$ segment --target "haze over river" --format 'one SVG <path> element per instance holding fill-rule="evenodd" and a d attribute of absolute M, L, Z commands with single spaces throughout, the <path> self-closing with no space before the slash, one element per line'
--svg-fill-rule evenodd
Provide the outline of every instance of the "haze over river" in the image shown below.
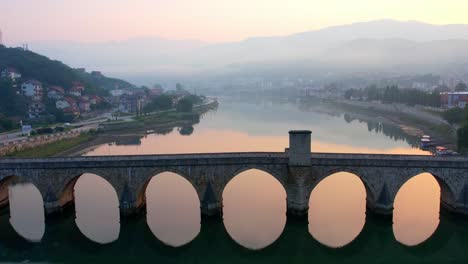
<path fill-rule="evenodd" d="M 38 190 L 33 185 L 17 185 L 10 188 L 10 213 L 0 217 L 0 227 L 6 235 L 0 242 L 0 260 L 17 261 L 29 260 L 40 261 L 71 261 L 122 262 L 136 260 L 166 263 L 233 262 L 265 262 L 310 261 L 346 263 L 366 262 L 373 263 L 416 262 L 421 261 L 438 263 L 450 256 L 455 260 L 468 259 L 468 222 L 440 211 L 440 186 L 431 174 L 416 175 L 399 190 L 394 205 L 394 214 L 388 218 L 366 214 L 366 192 L 363 182 L 355 175 L 341 171 L 326 178 L 311 192 L 308 217 L 301 220 L 286 215 L 286 192 L 275 178 L 263 171 L 249 170 L 240 174 L 230 182 L 223 193 L 223 219 L 201 219 L 199 198 L 189 182 L 176 174 L 168 172 L 153 176 L 146 190 L 146 214 L 136 219 L 120 219 L 117 195 L 110 185 L 97 175 L 84 174 L 75 185 L 75 206 L 69 214 L 45 224 L 42 199 Z M 376 120 L 358 120 L 349 113 L 341 113 L 318 103 L 303 105 L 293 102 L 267 100 L 222 98 L 218 109 L 204 114 L 199 124 L 192 127 L 176 128 L 163 134 L 152 133 L 134 140 L 97 146 L 84 155 L 126 155 L 215 152 L 282 151 L 288 146 L 288 131 L 302 129 L 312 130 L 312 152 L 374 153 L 431 155 L 417 148 L 418 138 L 403 134 L 399 127 Z M 19 239 L 16 233 L 27 240 Z"/>

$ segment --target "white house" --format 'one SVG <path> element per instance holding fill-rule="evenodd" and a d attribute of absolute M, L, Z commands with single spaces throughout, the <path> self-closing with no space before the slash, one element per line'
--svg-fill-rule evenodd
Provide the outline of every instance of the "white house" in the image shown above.
<path fill-rule="evenodd" d="M 21 91 L 22 95 L 23 95 L 30 98 L 35 101 L 40 101 L 42 98 L 43 94 L 43 90 L 42 86 L 40 82 L 35 80 L 31 80 L 22 84 L 21 89 Z"/>
<path fill-rule="evenodd" d="M 5 78 L 9 79 L 13 81 L 16 81 L 16 79 L 20 79 L 21 77 L 21 75 L 16 69 L 9 67 L 2 70 L 0 74 L 1 78 Z"/>

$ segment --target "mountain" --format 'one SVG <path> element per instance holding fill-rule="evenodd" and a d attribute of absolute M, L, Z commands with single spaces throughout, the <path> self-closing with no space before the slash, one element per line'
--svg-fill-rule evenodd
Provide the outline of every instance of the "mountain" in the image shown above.
<path fill-rule="evenodd" d="M 97 74 L 91 74 L 74 69 L 57 60 L 52 60 L 45 56 L 29 51 L 17 48 L 7 48 L 3 46 L 0 46 L 0 70 L 9 67 L 13 67 L 21 73 L 24 79 L 35 79 L 47 85 L 55 85 L 64 87 L 66 89 L 71 88 L 74 82 L 79 82 L 85 85 L 88 91 L 101 95 L 106 94 L 106 90 L 114 89 L 116 87 L 133 87 L 133 85 L 125 81 L 118 79 L 110 78 Z"/>
<path fill-rule="evenodd" d="M 407 69 L 418 70 L 420 66 L 437 70 L 446 64 L 459 63 L 467 63 L 468 24 L 452 25 L 435 25 L 413 21 L 379 20 L 332 27 L 285 36 L 250 38 L 239 42 L 216 44 L 208 44 L 198 41 L 186 40 L 174 41 L 157 38 L 135 39 L 126 41 L 95 44 L 63 43 L 53 43 L 31 44 L 32 48 L 52 57 L 60 59 L 76 67 L 99 68 L 116 74 L 147 73 L 154 76 L 161 76 L 165 74 L 198 74 L 203 73 L 216 74 L 224 72 L 234 72 L 251 71 L 253 67 L 259 66 L 258 70 L 271 67 L 284 67 L 290 69 L 292 65 L 306 69 L 323 67 L 340 68 L 355 65 L 365 70 L 369 67 L 395 67 L 399 65 L 408 65 Z"/>
<path fill-rule="evenodd" d="M 160 38 L 135 38 L 127 40 L 98 43 L 81 43 L 65 41 L 57 42 L 45 42 L 31 43 L 30 47 L 41 54 L 45 54 L 66 62 L 75 67 L 83 67 L 93 69 L 101 69 L 106 72 L 126 72 L 129 70 L 136 72 L 147 69 L 156 70 L 162 70 L 166 69 L 171 70 L 171 65 L 177 62 L 179 57 L 186 52 L 190 52 L 207 44 L 194 40 L 168 40 Z"/>

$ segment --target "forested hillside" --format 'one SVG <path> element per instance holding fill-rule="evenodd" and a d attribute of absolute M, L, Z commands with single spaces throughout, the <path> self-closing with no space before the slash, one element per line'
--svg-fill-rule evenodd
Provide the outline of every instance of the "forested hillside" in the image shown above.
<path fill-rule="evenodd" d="M 125 81 L 92 74 L 79 71 L 68 66 L 59 61 L 52 60 L 46 57 L 36 53 L 18 48 L 7 48 L 3 46 L 0 46 L 0 70 L 9 67 L 14 68 L 22 74 L 23 79 L 35 79 L 46 85 L 54 85 L 63 87 L 65 90 L 72 86 L 73 82 L 79 82 L 86 86 L 89 93 L 100 95 L 106 95 L 108 90 L 118 88 L 131 88 L 133 85 Z"/>

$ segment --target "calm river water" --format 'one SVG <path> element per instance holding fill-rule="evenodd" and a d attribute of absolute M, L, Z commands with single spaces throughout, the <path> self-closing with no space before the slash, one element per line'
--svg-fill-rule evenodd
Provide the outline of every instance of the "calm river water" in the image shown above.
<path fill-rule="evenodd" d="M 161 261 L 160 263 L 280 262 L 357 263 L 431 262 L 435 263 L 468 260 L 468 225 L 466 221 L 440 211 L 440 186 L 431 174 L 416 175 L 401 188 L 395 200 L 393 217 L 386 218 L 366 213 L 366 193 L 364 185 L 356 175 L 342 172 L 331 175 L 323 180 L 311 193 L 309 215 L 303 219 L 296 219 L 286 216 L 286 193 L 280 183 L 267 173 L 259 170 L 249 170 L 238 175 L 227 186 L 223 194 L 223 219 L 205 219 L 201 217 L 198 197 L 190 183 L 180 176 L 168 172 L 154 176 L 146 189 L 147 213 L 137 218 L 120 219 L 117 196 L 111 185 L 97 175 L 85 174 L 75 184 L 75 207 L 61 218 L 45 221 L 41 194 L 33 185 L 16 185 L 9 189 L 10 212 L 1 216 L 0 224 L 3 235 L 0 241 L 0 261 L 101 262 Z M 430 154 L 417 148 L 418 138 L 404 135 L 397 126 L 376 121 L 365 121 L 354 118 L 352 114 L 339 112 L 317 103 L 306 106 L 295 103 L 267 100 L 221 99 L 219 108 L 204 114 L 199 124 L 193 127 L 175 128 L 160 134 L 150 134 L 141 138 L 97 146 L 85 155 L 108 155 L 256 151 L 283 151 L 288 145 L 288 131 L 294 129 L 312 129 L 312 152 L 323 152 L 417 154 Z"/>

